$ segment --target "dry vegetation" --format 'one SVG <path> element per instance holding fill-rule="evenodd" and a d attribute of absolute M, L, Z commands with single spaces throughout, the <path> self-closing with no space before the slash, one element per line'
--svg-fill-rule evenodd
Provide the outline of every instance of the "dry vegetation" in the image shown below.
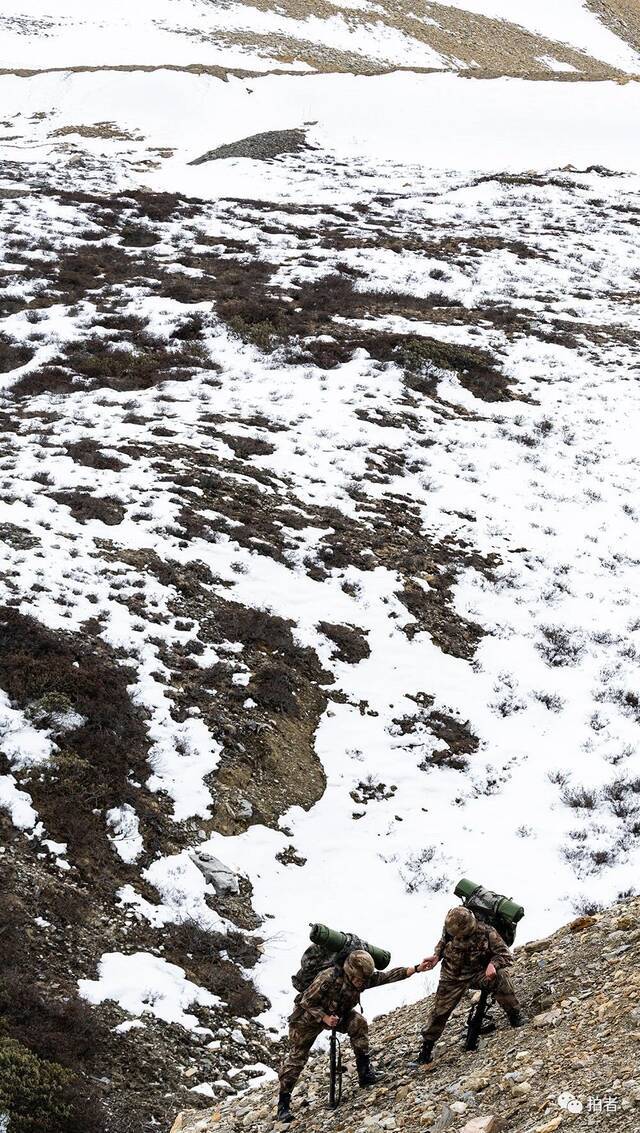
<path fill-rule="evenodd" d="M 484 630 L 454 606 L 456 582 L 469 566 L 498 588 L 511 585 L 498 557 L 459 539 L 426 536 L 424 511 L 398 484 L 407 475 L 429 484 L 431 435 L 420 423 L 476 422 L 505 409 L 502 428 L 528 458 L 558 426 L 546 418 L 533 427 L 507 411 L 527 399 L 507 374 L 501 352 L 485 345 L 494 330 L 511 343 L 524 335 L 577 353 L 623 345 L 624 330 L 568 315 L 553 321 L 505 297 L 466 307 L 450 296 L 449 271 L 471 271 L 482 257 L 507 256 L 524 265 L 549 258 L 541 240 L 517 241 L 491 224 L 400 224 L 385 193 L 340 208 L 229 199 L 215 206 L 170 194 L 50 192 L 62 219 L 33 240 L 28 227 L 41 186 L 24 198 L 2 198 L 9 248 L 0 315 L 24 315 L 23 333 L 0 336 L 0 371 L 10 375 L 0 414 L 3 489 L 7 491 L 19 440 L 30 447 L 23 482 L 39 523 L 3 522 L 0 535 L 13 557 L 5 581 L 9 598 L 0 613 L 0 687 L 37 728 L 50 730 L 58 748 L 49 764 L 18 772 L 17 784 L 29 790 L 51 840 L 67 843 L 72 878 L 2 819 L 8 852 L 0 863 L 18 904 L 3 915 L 17 924 L 23 949 L 6 939 L 12 981 L 0 1006 L 8 1042 L 20 1042 L 39 1058 L 54 1056 L 86 1085 L 107 1067 L 111 1085 L 95 1085 L 109 1133 L 143 1133 L 186 1101 L 182 1068 L 194 1062 L 192 1039 L 156 1021 L 125 1036 L 112 1033 L 124 1014 L 112 1004 L 94 1012 L 95 1048 L 82 1047 L 86 1017 L 72 995 L 79 977 L 94 977 L 101 952 L 144 950 L 182 966 L 189 978 L 221 995 L 225 1007 L 205 1017 L 214 1029 L 239 1014 L 252 1019 L 264 1004 L 247 975 L 258 956 L 249 882 L 236 895 L 208 899 L 237 929 L 223 937 L 187 922 L 156 929 L 142 919 L 125 922 L 115 894 L 128 883 L 153 904 L 159 895 L 140 873 L 156 856 L 194 847 L 203 832 L 241 833 L 256 822 L 276 827 L 290 806 L 311 807 L 325 791 L 325 776 L 315 749 L 316 729 L 331 700 L 345 701 L 314 649 L 300 643 L 294 622 L 234 600 L 230 584 L 201 560 L 202 547 L 228 541 L 238 548 L 238 575 L 248 554 L 357 593 L 348 571 L 395 571 L 399 623 L 409 639 L 425 632 L 443 653 L 473 663 Z M 283 421 L 234 404 L 228 412 L 213 412 L 204 391 L 224 389 L 229 376 L 214 359 L 216 334 L 247 353 L 251 364 L 290 374 L 315 366 L 329 386 L 361 350 L 369 357 L 372 383 L 392 375 L 398 392 L 385 408 L 364 390 L 354 418 L 381 431 L 345 485 L 346 509 L 317 503 L 277 464 Z M 149 716 L 130 699 L 138 657 L 104 642 L 107 605 L 143 625 L 177 724 L 197 710 L 223 754 L 206 782 L 214 797 L 210 817 L 174 823 L 168 796 L 149 790 Z M 394 721 L 397 734 L 426 749 L 421 768 L 457 773 L 462 793 L 481 743 L 466 719 L 440 707 L 426 691 L 416 696 L 415 712 Z M 78 593 L 53 591 L 41 543 L 60 517 L 70 564 L 95 569 L 90 616 L 71 632 L 54 631 L 23 612 L 24 556 L 42 571 L 32 588 L 35 602 L 53 600 L 61 618 L 73 611 Z M 606 791 L 558 780 L 558 795 L 577 822 L 599 805 L 623 821 L 627 838 L 638 838 L 638 782 L 618 772 Z M 439 259 L 421 298 L 400 287 L 377 291 L 354 261 L 359 253 Z M 366 665 L 372 647 L 364 630 L 328 614 L 316 623 L 332 663 Z M 551 674 L 579 665 L 585 644 L 581 636 L 554 624 L 551 608 L 536 647 Z M 107 835 L 106 810 L 129 803 L 139 817 L 145 852 L 134 867 L 121 861 Z M 500 191 L 525 210 L 530 193 L 582 191 L 567 175 L 496 178 Z M 594 847 L 579 828 L 565 852 L 580 877 L 610 862 L 618 848 Z M 394 784 L 363 778 L 354 790 L 355 818 L 393 795 Z M 62 304 L 76 328 L 41 362 L 49 310 Z M 637 693 L 617 679 L 602 694 L 635 722 L 640 718 Z M 406 884 L 440 886 L 427 846 Z M 161 330 L 132 298 L 166 300 L 170 314 Z M 518 712 L 517 689 L 504 684 L 496 693 L 496 713 Z M 438 392 L 444 377 L 477 400 L 446 401 Z M 204 1070 L 216 1081 L 232 1063 L 205 1053 Z M 256 1028 L 250 1032 L 254 1061 L 273 1061 Z M 292 842 L 277 859 L 293 870 L 304 862 Z M 538 697 L 550 712 L 560 712 L 563 700 L 547 689 Z M 473 345 L 439 339 L 471 327 Z M 615 224 L 636 227 L 636 212 L 621 208 Z M 138 546 L 121 538 L 130 524 L 145 533 Z M 406 430 L 416 445 L 394 444 L 394 431 Z M 168 504 L 152 523 L 156 490 Z M 101 414 L 119 424 L 104 440 Z M 607 206 L 596 198 L 589 205 L 596 222 Z M 391 318 L 405 320 L 403 333 L 386 329 Z M 189 416 L 182 417 L 181 389 L 189 392 Z M 54 926 L 45 933 L 33 920 L 36 912 Z M 566 581 L 559 567 L 552 586 L 560 593 Z M 365 699 L 353 706 L 363 715 L 375 713 Z M 498 776 L 476 789 L 495 792 Z"/>

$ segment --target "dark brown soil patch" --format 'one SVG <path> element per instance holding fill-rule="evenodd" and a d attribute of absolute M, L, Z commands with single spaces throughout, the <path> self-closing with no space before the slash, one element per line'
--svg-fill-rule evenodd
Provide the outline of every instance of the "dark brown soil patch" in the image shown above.
<path fill-rule="evenodd" d="M 66 446 L 67 453 L 75 462 L 83 466 L 99 470 L 106 470 L 119 471 L 126 467 L 126 463 L 111 455 L 104 453 L 97 442 L 89 438 L 84 438 L 79 441 Z"/>
<path fill-rule="evenodd" d="M 74 518 L 83 523 L 89 520 L 98 520 L 110 526 L 119 524 L 125 516 L 125 509 L 120 502 L 112 498 L 97 496 L 88 492 L 82 492 L 60 491 L 49 495 L 62 505 L 69 507 Z"/>
<path fill-rule="evenodd" d="M 32 359 L 34 355 L 33 350 L 26 346 L 16 344 L 5 335 L 0 334 L 0 373 L 6 373 L 11 371 L 24 365 Z"/>
<path fill-rule="evenodd" d="M 369 656 L 371 651 L 363 631 L 352 626 L 330 623 L 323 621 L 318 624 L 318 629 L 328 637 L 334 644 L 335 648 L 333 656 L 346 663 L 355 664 Z"/>
<path fill-rule="evenodd" d="M 0 684 L 15 705 L 31 714 L 39 726 L 50 726 L 60 715 L 75 714 L 59 739 L 56 757 L 40 771 L 24 775 L 50 837 L 67 844 L 81 877 L 99 877 L 101 885 L 109 886 L 115 855 L 107 838 L 105 810 L 129 802 L 141 816 L 143 828 L 145 812 L 150 816 L 152 831 L 157 831 L 159 800 L 131 786 L 130 778 L 142 783 L 148 776 L 147 753 L 148 741 L 141 711 L 133 706 L 128 691 L 133 673 L 115 662 L 106 648 L 76 636 L 51 632 L 35 620 L 7 607 L 0 610 Z"/>

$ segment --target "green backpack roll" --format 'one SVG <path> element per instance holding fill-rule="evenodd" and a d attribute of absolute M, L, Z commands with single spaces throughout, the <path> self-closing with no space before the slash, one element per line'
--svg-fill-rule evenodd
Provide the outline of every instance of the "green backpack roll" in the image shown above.
<path fill-rule="evenodd" d="M 479 922 L 491 925 L 500 935 L 509 947 L 514 944 L 518 922 L 525 916 L 524 907 L 509 898 L 494 892 L 464 877 L 457 884 L 454 891 L 455 895 L 461 898 L 465 907 L 469 908 L 474 914 Z"/>
<path fill-rule="evenodd" d="M 331 929 L 324 925 L 317 923 L 310 926 L 310 939 L 312 943 L 302 955 L 299 969 L 292 977 L 292 983 L 297 992 L 304 992 L 320 972 L 333 966 L 341 967 L 350 952 L 356 950 L 364 950 L 370 954 L 378 970 L 382 970 L 388 966 L 391 957 L 389 952 L 370 944 L 354 934 Z"/>

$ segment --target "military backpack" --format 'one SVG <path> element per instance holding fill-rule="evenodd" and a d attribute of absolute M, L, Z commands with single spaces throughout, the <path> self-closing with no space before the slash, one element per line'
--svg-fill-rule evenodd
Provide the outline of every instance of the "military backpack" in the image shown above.
<path fill-rule="evenodd" d="M 514 943 L 518 924 L 525 914 L 524 908 L 511 899 L 483 887 L 463 877 L 457 884 L 454 891 L 462 900 L 464 906 L 473 912 L 478 922 L 489 925 L 495 929 L 510 948 Z"/>
<path fill-rule="evenodd" d="M 310 934 L 311 943 L 303 953 L 298 971 L 292 977 L 292 984 L 300 994 L 306 990 L 321 971 L 336 966 L 341 968 L 350 952 L 362 949 L 370 954 L 378 970 L 384 969 L 390 963 L 390 953 L 366 942 L 355 934 L 333 930 L 321 924 L 312 924 Z"/>

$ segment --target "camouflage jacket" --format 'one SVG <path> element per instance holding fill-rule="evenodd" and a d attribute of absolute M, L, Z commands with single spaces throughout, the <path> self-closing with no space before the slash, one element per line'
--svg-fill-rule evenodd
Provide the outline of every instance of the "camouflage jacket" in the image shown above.
<path fill-rule="evenodd" d="M 435 953 L 442 962 L 441 975 L 447 978 L 458 981 L 468 981 L 479 977 L 491 961 L 497 970 L 513 964 L 513 956 L 500 935 L 490 925 L 480 924 L 471 936 L 463 940 L 448 938 L 444 931 L 435 949 Z"/>
<path fill-rule="evenodd" d="M 361 992 L 347 979 L 341 968 L 335 966 L 320 973 L 303 994 L 297 997 L 295 1004 L 315 1021 L 320 1022 L 325 1015 L 336 1015 L 342 1020 L 346 1018 L 359 1002 Z M 408 967 L 397 967 L 385 972 L 375 972 L 368 982 L 366 989 L 381 986 L 408 978 Z"/>

